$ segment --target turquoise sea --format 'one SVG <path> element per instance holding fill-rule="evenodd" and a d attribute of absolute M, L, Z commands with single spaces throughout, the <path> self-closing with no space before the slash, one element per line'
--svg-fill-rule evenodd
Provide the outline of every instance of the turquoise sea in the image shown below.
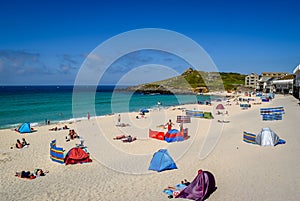
<path fill-rule="evenodd" d="M 76 91 L 77 96 L 80 101 L 72 102 L 73 98 L 73 86 L 0 86 L 0 129 L 17 127 L 18 126 L 25 122 L 30 122 L 33 126 L 45 124 L 45 120 L 50 120 L 51 123 L 55 123 L 61 121 L 66 121 L 75 119 L 86 118 L 88 112 L 91 112 L 91 117 L 96 116 L 100 116 L 115 113 L 140 111 L 139 110 L 144 108 L 153 109 L 157 108 L 157 102 L 160 101 L 164 107 L 190 103 L 197 103 L 197 101 L 209 101 L 217 97 L 201 95 L 176 95 L 144 94 L 116 91 L 114 86 L 98 86 L 95 91 L 92 87 L 83 87 L 82 90 Z M 73 112 L 73 108 L 77 108 L 75 112 Z M 93 101 L 88 98 L 86 97 L 92 97 Z"/>

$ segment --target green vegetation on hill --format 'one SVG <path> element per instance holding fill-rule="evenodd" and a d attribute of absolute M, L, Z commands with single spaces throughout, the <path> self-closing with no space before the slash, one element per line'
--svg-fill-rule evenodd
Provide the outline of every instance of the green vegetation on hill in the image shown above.
<path fill-rule="evenodd" d="M 175 77 L 160 81 L 140 85 L 136 87 L 131 88 L 131 90 L 134 90 L 147 92 L 147 91 L 151 93 L 155 91 L 161 92 L 168 91 L 176 92 L 180 93 L 203 92 L 223 90 L 231 90 L 235 89 L 239 86 L 244 85 L 245 79 L 245 75 L 237 73 L 230 73 L 220 72 L 222 73 L 214 72 L 206 72 L 194 70 L 191 68 L 189 68 L 180 75 Z"/>
<path fill-rule="evenodd" d="M 237 86 L 244 85 L 245 81 L 245 79 L 246 75 L 243 75 L 238 73 L 234 73 L 230 72 L 231 73 L 227 73 L 221 72 L 223 73 L 220 73 L 222 81 L 223 81 L 224 88 L 227 90 L 235 89 Z"/>

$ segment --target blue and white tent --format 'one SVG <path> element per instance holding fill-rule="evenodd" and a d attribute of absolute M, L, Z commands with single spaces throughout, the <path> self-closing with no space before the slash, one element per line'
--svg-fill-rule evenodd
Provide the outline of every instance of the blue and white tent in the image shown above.
<path fill-rule="evenodd" d="M 25 123 L 21 125 L 16 131 L 18 131 L 20 133 L 30 133 L 31 132 L 30 123 Z"/>
<path fill-rule="evenodd" d="M 161 149 L 155 153 L 154 154 L 152 159 L 150 163 L 149 170 L 152 170 L 160 172 L 166 170 L 177 169 L 177 167 L 175 163 L 169 154 L 167 150 L 168 149 Z"/>

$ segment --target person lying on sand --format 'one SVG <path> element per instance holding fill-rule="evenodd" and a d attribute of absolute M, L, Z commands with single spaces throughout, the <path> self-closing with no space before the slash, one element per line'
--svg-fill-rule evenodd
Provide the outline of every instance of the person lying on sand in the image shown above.
<path fill-rule="evenodd" d="M 164 189 L 176 190 L 181 189 L 182 190 L 187 187 L 187 186 L 191 183 L 186 180 L 188 179 L 183 179 L 185 180 L 182 180 L 180 184 L 178 184 L 175 186 L 169 186 L 166 188 Z"/>
<path fill-rule="evenodd" d="M 118 136 L 117 136 L 112 139 L 115 140 L 119 140 L 127 137 L 123 134 Z"/>
<path fill-rule="evenodd" d="M 218 120 L 219 123 L 229 123 L 231 121 L 223 120 Z"/>
<path fill-rule="evenodd" d="M 124 142 L 132 142 L 136 140 L 137 138 L 136 137 L 132 137 L 131 135 L 126 136 L 123 134 L 118 136 L 117 136 L 112 139 L 117 140 L 122 140 Z"/>
<path fill-rule="evenodd" d="M 146 119 L 146 116 L 144 115 L 139 116 L 141 117 L 137 116 L 136 115 L 136 119 Z"/>
<path fill-rule="evenodd" d="M 22 138 L 22 143 L 23 147 L 30 145 L 28 144 L 30 143 L 26 143 L 28 142 L 24 139 L 26 138 Z"/>
<path fill-rule="evenodd" d="M 69 129 L 67 125 L 65 125 L 62 129 L 67 130 L 65 129 Z"/>
<path fill-rule="evenodd" d="M 129 124 L 121 123 L 118 125 L 115 126 L 122 127 L 131 126 Z"/>
<path fill-rule="evenodd" d="M 124 142 L 132 142 L 136 140 L 137 138 L 136 137 L 132 137 L 131 135 L 130 135 L 125 138 L 121 140 Z"/>
<path fill-rule="evenodd" d="M 61 128 L 55 127 L 48 130 L 50 131 L 56 131 L 61 130 L 65 130 L 69 129 L 67 125 L 66 125 Z"/>
<path fill-rule="evenodd" d="M 33 173 L 29 172 L 31 171 L 26 171 L 16 172 L 15 176 L 20 178 L 33 179 L 34 179 L 41 176 L 45 176 L 46 173 L 49 173 L 49 171 L 44 171 L 41 169 L 35 169 Z"/>
<path fill-rule="evenodd" d="M 49 129 L 49 131 L 57 131 L 59 129 L 56 127 Z"/>
<path fill-rule="evenodd" d="M 28 146 L 30 144 L 26 142 L 25 138 L 22 138 L 22 143 L 18 138 L 17 141 L 15 145 L 15 146 L 17 149 L 21 149 Z M 12 149 L 13 149 L 14 146 L 9 147 Z"/>
<path fill-rule="evenodd" d="M 177 195 L 191 183 L 189 182 L 185 179 L 175 186 L 170 186 L 166 187 L 163 191 L 164 193 L 168 194 L 168 198 L 170 198 L 170 199 L 176 196 Z"/>
<path fill-rule="evenodd" d="M 20 149 L 23 148 L 23 144 L 21 143 L 19 139 L 17 139 L 16 148 Z"/>
<path fill-rule="evenodd" d="M 72 129 L 71 131 L 70 129 L 69 136 L 70 134 L 70 139 L 80 138 L 79 137 L 77 133 L 76 133 L 74 129 Z"/>
<path fill-rule="evenodd" d="M 68 141 L 72 140 L 76 138 L 79 138 L 78 134 L 76 133 L 74 129 L 70 129 L 72 130 L 69 130 L 69 133 L 67 137 L 66 135 L 66 141 Z"/>

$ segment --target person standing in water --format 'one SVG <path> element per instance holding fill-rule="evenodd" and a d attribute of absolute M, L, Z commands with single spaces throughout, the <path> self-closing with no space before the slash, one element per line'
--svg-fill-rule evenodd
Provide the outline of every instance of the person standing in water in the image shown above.
<path fill-rule="evenodd" d="M 158 103 L 158 111 L 160 111 L 161 102 L 159 100 Z"/>
<path fill-rule="evenodd" d="M 90 120 L 90 113 L 88 111 L 87 116 L 88 120 Z"/>

